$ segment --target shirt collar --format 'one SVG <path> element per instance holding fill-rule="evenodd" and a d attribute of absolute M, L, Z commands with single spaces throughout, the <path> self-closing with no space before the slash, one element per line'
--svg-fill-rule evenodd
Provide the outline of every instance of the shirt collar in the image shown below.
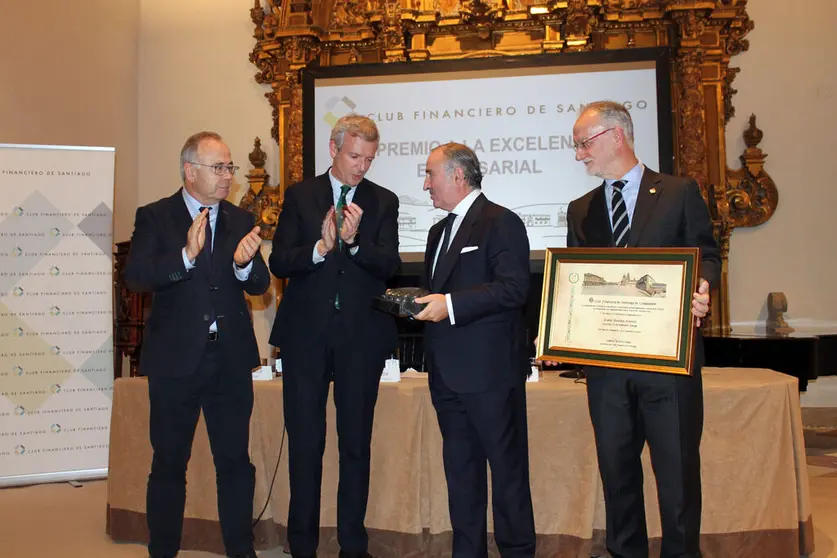
<path fill-rule="evenodd" d="M 464 198 L 457 204 L 451 212 L 457 215 L 463 217 L 468 211 L 474 202 L 481 193 L 481 189 L 475 188 Z"/>
<path fill-rule="evenodd" d="M 625 174 L 620 180 L 624 182 L 626 186 L 637 186 L 640 184 L 645 165 L 639 160 L 638 163 Z M 617 179 L 608 179 L 605 181 L 607 189 L 611 189 L 613 183 Z"/>
<path fill-rule="evenodd" d="M 188 210 L 193 217 L 199 213 L 201 207 L 208 207 L 212 208 L 211 214 L 217 214 L 217 210 L 220 202 L 217 202 L 211 205 L 206 206 L 201 203 L 189 193 L 185 187 L 183 187 L 182 192 L 183 198 Z"/>
<path fill-rule="evenodd" d="M 332 186 L 333 190 L 339 193 L 341 190 L 344 184 L 333 175 L 331 169 L 329 169 L 328 174 L 329 179 Z M 353 192 L 357 185 L 351 187 Z"/>

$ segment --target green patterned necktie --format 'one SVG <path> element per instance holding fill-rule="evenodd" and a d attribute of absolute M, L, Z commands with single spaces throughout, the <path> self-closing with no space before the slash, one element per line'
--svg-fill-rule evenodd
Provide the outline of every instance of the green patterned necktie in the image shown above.
<path fill-rule="evenodd" d="M 345 185 L 341 185 L 341 192 L 335 209 L 336 223 L 336 230 L 340 252 L 342 252 L 344 243 L 342 238 L 340 235 L 344 219 L 344 210 L 347 204 L 347 193 L 351 190 L 351 186 Z M 339 293 L 335 294 L 335 300 L 334 304 L 336 310 L 340 310 Z"/>
<path fill-rule="evenodd" d="M 347 193 L 351 190 L 351 186 L 345 185 L 341 185 L 341 192 L 335 209 L 336 219 L 336 231 L 340 249 L 342 250 L 343 246 L 343 241 L 340 233 L 342 229 L 344 218 L 344 210 L 347 204 Z"/>

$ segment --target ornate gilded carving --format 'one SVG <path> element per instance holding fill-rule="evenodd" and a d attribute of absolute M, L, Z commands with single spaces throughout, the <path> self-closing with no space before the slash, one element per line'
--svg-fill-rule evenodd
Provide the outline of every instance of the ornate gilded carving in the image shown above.
<path fill-rule="evenodd" d="M 298 71 L 289 71 L 286 75 L 286 81 L 290 90 L 290 103 L 289 110 L 287 151 L 286 158 L 290 183 L 295 183 L 302 180 L 302 168 L 303 164 L 302 147 L 302 90 L 300 82 L 300 76 Z"/>
<path fill-rule="evenodd" d="M 254 8 L 250 10 L 251 19 L 255 25 L 254 36 L 258 41 L 264 38 L 264 20 L 266 15 L 263 8 L 261 6 L 259 0 L 255 0 Z"/>
<path fill-rule="evenodd" d="M 384 61 L 389 63 L 396 62 L 406 62 L 406 55 L 405 32 L 402 27 L 401 20 L 401 10 L 399 0 L 385 0 L 384 11 L 381 21 L 381 31 L 379 35 L 380 46 L 384 51 Z"/>
<path fill-rule="evenodd" d="M 679 103 L 678 150 L 680 154 L 680 173 L 694 178 L 702 187 L 707 184 L 705 119 L 704 110 L 704 96 L 701 81 L 701 67 L 703 56 L 701 51 L 695 50 L 686 50 L 681 52 L 677 58 L 677 64 L 679 77 L 677 87 L 679 91 Z"/>
<path fill-rule="evenodd" d="M 778 191 L 774 182 L 764 169 L 764 163 L 767 156 L 758 146 L 763 136 L 763 132 L 757 128 L 755 115 L 750 115 L 749 126 L 743 135 L 747 146 L 740 158 L 743 164 L 743 168 L 728 171 L 728 180 L 725 194 L 729 204 L 729 217 L 735 227 L 751 227 L 763 224 L 773 215 L 778 204 Z"/>
<path fill-rule="evenodd" d="M 722 91 L 724 103 L 724 125 L 727 125 L 731 119 L 735 114 L 735 108 L 732 103 L 732 97 L 737 93 L 736 89 L 732 88 L 732 83 L 737 75 L 740 71 L 740 68 L 728 67 L 725 77 Z"/>
<path fill-rule="evenodd" d="M 265 170 L 266 154 L 261 148 L 261 140 L 257 137 L 254 142 L 254 149 L 249 155 L 249 159 L 253 168 L 247 175 L 249 187 L 248 191 L 240 202 L 239 206 L 253 213 L 256 219 L 256 223 L 261 229 L 260 236 L 268 240 L 272 239 L 280 211 L 280 187 L 269 185 L 270 176 Z"/>
<path fill-rule="evenodd" d="M 483 0 L 462 0 L 459 13 L 462 23 L 473 26 L 477 31 L 478 36 L 483 39 L 487 39 L 491 34 L 493 24 L 502 20 L 504 14 L 507 7 L 504 0 L 496 2 L 486 2 Z"/>
<path fill-rule="evenodd" d="M 567 9 L 565 22 L 563 28 L 563 32 L 568 50 L 586 50 L 592 46 L 589 42 L 589 37 L 593 27 L 592 22 L 592 12 L 588 5 L 587 0 L 569 0 L 567 3 Z"/>
<path fill-rule="evenodd" d="M 256 0 L 251 13 L 256 44 L 250 59 L 258 69 L 255 81 L 271 85 L 270 102 L 274 109 L 273 136 L 279 144 L 283 186 L 302 179 L 302 99 L 300 70 L 315 60 L 322 66 L 384 62 L 407 64 L 416 61 L 555 53 L 576 50 L 598 50 L 661 46 L 673 48 L 672 73 L 676 137 L 675 164 L 678 173 L 691 175 L 700 183 L 708 203 L 724 258 L 728 255 L 729 237 L 735 227 L 753 225 L 769 218 L 776 201 L 775 186 L 763 170 L 763 154 L 753 146 L 744 154 L 745 170 L 728 171 L 722 140 L 726 123 L 734 113 L 732 82 L 739 69 L 729 67 L 730 58 L 748 48 L 747 35 L 754 27 L 746 12 L 747 0 L 332 0 L 326 3 L 309 0 Z M 729 302 L 726 292 L 726 259 L 719 297 L 715 298 L 708 328 L 715 330 L 729 329 Z"/>
<path fill-rule="evenodd" d="M 754 29 L 754 22 L 748 17 L 744 11 L 743 4 L 740 8 L 742 17 L 731 20 L 729 24 L 728 38 L 726 44 L 726 51 L 729 56 L 735 56 L 749 49 L 749 41 L 745 38 L 748 33 Z"/>
<path fill-rule="evenodd" d="M 363 10 L 365 3 L 361 3 L 350 0 L 337 0 L 334 5 L 331 21 L 329 23 L 329 29 L 341 29 L 345 27 L 361 26 L 368 24 L 368 20 Z"/>

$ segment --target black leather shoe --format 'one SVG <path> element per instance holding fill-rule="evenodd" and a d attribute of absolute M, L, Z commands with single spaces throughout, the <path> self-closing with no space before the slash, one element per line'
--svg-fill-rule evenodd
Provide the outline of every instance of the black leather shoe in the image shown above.
<path fill-rule="evenodd" d="M 341 550 L 339 553 L 339 558 L 375 558 L 367 552 L 357 553 L 351 553 Z"/>

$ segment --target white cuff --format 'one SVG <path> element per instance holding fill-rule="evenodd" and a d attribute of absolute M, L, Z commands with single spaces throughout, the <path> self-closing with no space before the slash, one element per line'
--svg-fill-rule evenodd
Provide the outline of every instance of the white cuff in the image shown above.
<path fill-rule="evenodd" d="M 248 280 L 253 266 L 253 262 L 252 260 L 243 268 L 239 268 L 233 261 L 233 267 L 235 276 L 238 280 L 243 282 Z"/>
<path fill-rule="evenodd" d="M 447 308 L 449 314 L 449 318 L 451 325 L 455 325 L 455 319 L 453 307 L 451 293 L 446 293 L 445 295 Z"/>
<path fill-rule="evenodd" d="M 182 250 L 182 256 L 185 268 L 188 272 L 195 268 L 195 261 L 193 260 L 189 260 L 186 253 L 186 249 L 185 246 Z"/>
<path fill-rule="evenodd" d="M 315 244 L 313 250 L 312 257 L 312 261 L 314 264 L 318 264 L 324 261 L 325 261 L 325 257 L 320 255 L 317 249 L 317 247 L 320 241 L 318 240 Z"/>

